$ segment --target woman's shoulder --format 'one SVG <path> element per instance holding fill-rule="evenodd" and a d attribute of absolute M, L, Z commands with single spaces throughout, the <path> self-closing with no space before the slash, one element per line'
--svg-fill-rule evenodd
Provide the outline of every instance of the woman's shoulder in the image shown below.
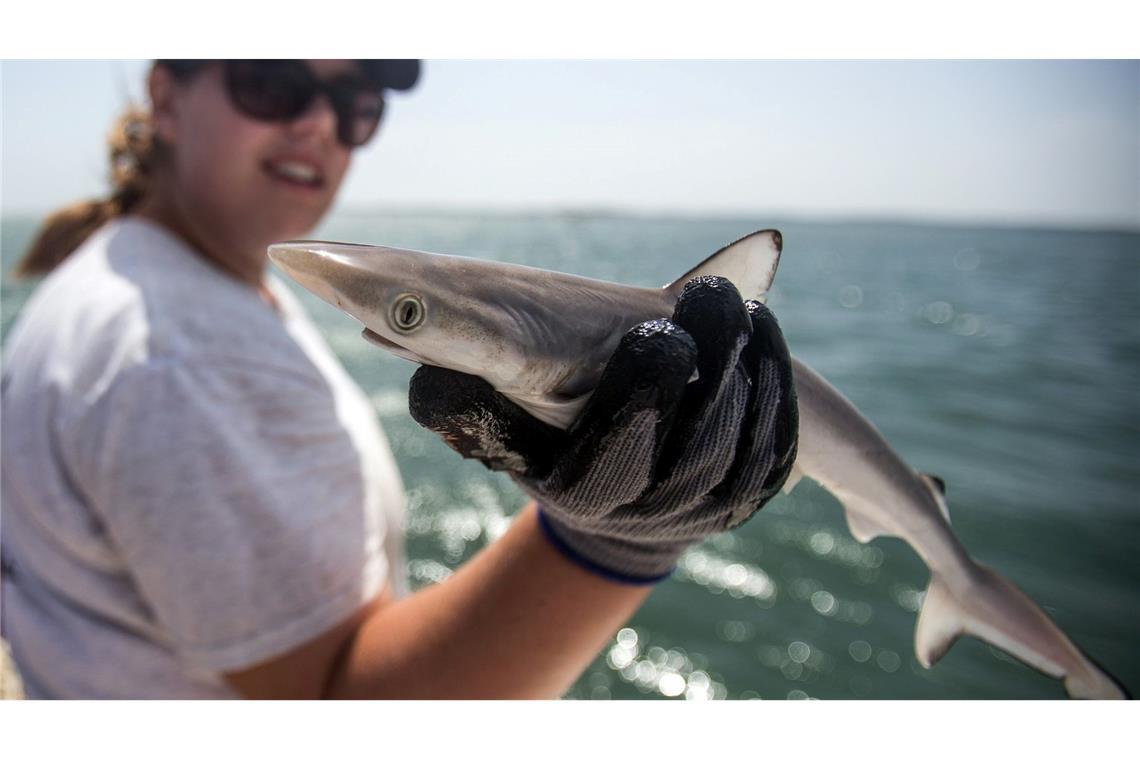
<path fill-rule="evenodd" d="M 107 377 L 144 364 L 201 371 L 219 367 L 266 375 L 283 374 L 309 383 L 317 380 L 317 372 L 303 349 L 290 335 L 285 319 L 250 288 L 214 267 L 172 234 L 150 222 L 127 217 L 110 222 L 94 234 L 43 283 L 26 306 L 19 332 L 28 334 L 27 347 L 34 354 L 48 354 L 53 363 L 63 363 L 88 376 Z"/>
<path fill-rule="evenodd" d="M 297 345 L 289 336 L 282 318 L 254 289 L 223 272 L 166 230 L 143 220 L 125 219 L 109 231 L 104 255 L 106 269 L 135 293 L 135 305 L 147 326 L 149 351 L 157 357 L 202 360 L 212 357 L 228 357 L 239 363 L 292 363 L 299 359 Z"/>

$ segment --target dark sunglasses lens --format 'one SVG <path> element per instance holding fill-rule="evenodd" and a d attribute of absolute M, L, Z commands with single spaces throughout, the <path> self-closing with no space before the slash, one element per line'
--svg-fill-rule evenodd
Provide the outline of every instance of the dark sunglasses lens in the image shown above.
<path fill-rule="evenodd" d="M 246 61 L 227 61 L 225 71 L 227 88 L 234 105 L 248 116 L 259 119 L 276 120 L 293 118 L 304 112 L 316 91 L 316 83 L 305 65 L 299 61 L 285 60 L 275 61 L 269 60 L 261 61 L 250 60 Z"/>
<path fill-rule="evenodd" d="M 338 137 L 343 144 L 352 147 L 361 146 L 369 140 L 375 133 L 383 114 L 384 100 L 381 91 L 368 88 L 353 88 L 352 90 L 337 97 L 338 129 Z"/>
<path fill-rule="evenodd" d="M 228 93 L 236 108 L 251 118 L 276 121 L 296 118 L 306 112 L 317 92 L 324 92 L 329 98 L 337 116 L 337 135 L 340 142 L 349 147 L 361 146 L 374 135 L 383 113 L 384 103 L 382 90 L 361 79 L 350 77 L 322 85 L 303 62 L 295 60 L 226 61 L 225 76 Z"/>

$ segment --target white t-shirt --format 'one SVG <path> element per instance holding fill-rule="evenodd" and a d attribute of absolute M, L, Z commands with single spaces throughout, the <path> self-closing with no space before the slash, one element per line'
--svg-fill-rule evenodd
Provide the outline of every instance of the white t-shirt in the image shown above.
<path fill-rule="evenodd" d="M 4 565 L 0 617 L 29 697 L 88 698 L 216 698 L 236 696 L 220 676 L 288 651 L 335 626 L 390 583 L 396 595 L 406 593 L 401 525 L 404 493 L 393 458 L 367 398 L 348 377 L 289 291 L 271 278 L 280 314 L 248 287 L 223 274 L 165 230 L 142 220 L 123 217 L 98 231 L 39 286 L 9 336 L 3 359 L 0 539 Z"/>

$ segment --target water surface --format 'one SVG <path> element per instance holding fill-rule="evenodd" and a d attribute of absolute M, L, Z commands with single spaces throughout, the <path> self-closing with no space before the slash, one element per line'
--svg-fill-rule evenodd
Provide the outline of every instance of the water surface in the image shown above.
<path fill-rule="evenodd" d="M 768 219 L 671 219 L 586 215 L 510 216 L 340 213 L 314 236 L 503 260 L 637 285 L 663 285 L 724 244 L 762 226 L 782 229 L 786 249 L 770 300 L 794 353 L 821 372 L 868 416 L 912 465 L 945 478 L 954 529 L 972 555 L 1011 578 L 1044 608 L 1076 642 L 1136 691 L 1140 690 L 1140 514 L 1135 495 L 1140 488 L 1140 412 L 1140 235 L 1133 233 L 822 223 Z M 893 538 L 860 545 L 849 536 L 837 501 L 807 481 L 791 495 L 777 497 L 741 529 L 696 546 L 569 692 L 571 698 L 1060 698 L 1061 686 L 979 641 L 963 638 L 930 672 L 920 668 L 913 655 L 913 631 L 928 573 L 908 546 Z M 408 541 L 413 587 L 436 582 L 503 530 L 524 499 L 506 477 L 461 459 L 407 416 L 407 383 L 414 366 L 365 344 L 354 321 L 297 288 L 302 299 L 347 369 L 367 391 L 390 438 L 408 490 Z M 1 233 L 5 274 L 33 231 L 34 219 L 4 218 Z M 32 287 L 4 278 L 1 307 L 5 333 Z"/>

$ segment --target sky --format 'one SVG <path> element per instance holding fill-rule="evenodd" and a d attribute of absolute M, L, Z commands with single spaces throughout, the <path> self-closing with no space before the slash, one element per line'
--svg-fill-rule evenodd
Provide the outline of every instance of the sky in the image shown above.
<path fill-rule="evenodd" d="M 591 210 L 662 214 L 766 215 L 1140 229 L 1140 61 L 809 61 L 427 60 L 419 86 L 409 94 L 393 94 L 378 139 L 358 152 L 337 204 L 340 209 Z M 116 113 L 132 99 L 140 102 L 147 61 L 4 61 L 0 70 L 2 125 L 0 208 L 5 213 L 40 213 L 105 190 L 104 135 Z"/>

